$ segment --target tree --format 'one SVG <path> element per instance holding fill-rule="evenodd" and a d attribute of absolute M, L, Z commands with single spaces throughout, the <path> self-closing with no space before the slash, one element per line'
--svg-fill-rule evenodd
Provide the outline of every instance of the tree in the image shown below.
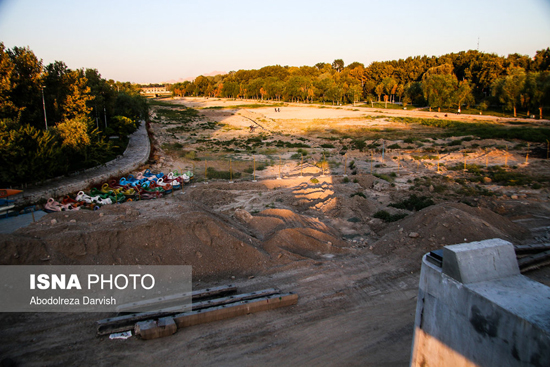
<path fill-rule="evenodd" d="M 470 84 L 468 80 L 464 80 L 459 82 L 454 94 L 453 99 L 459 110 L 464 103 L 469 104 L 474 101 L 472 93 L 472 89 Z"/>
<path fill-rule="evenodd" d="M 37 59 L 33 52 L 28 48 L 15 47 L 7 52 L 13 65 L 13 70 L 11 74 L 11 82 L 13 86 L 10 95 L 10 99 L 16 107 L 20 116 L 20 122 L 29 123 L 36 127 L 43 128 L 44 126 L 43 110 L 41 97 L 42 75 L 42 61 Z"/>
<path fill-rule="evenodd" d="M 347 91 L 347 94 L 349 98 L 352 102 L 355 107 L 355 102 L 359 101 L 362 95 L 362 87 L 357 84 L 353 84 L 355 85 L 350 86 Z"/>
<path fill-rule="evenodd" d="M 422 87 L 425 99 L 428 101 L 430 108 L 437 107 L 439 112 L 441 111 L 441 107 L 447 107 L 452 104 L 453 96 L 457 82 L 456 76 L 453 74 L 425 74 L 422 81 Z"/>
<path fill-rule="evenodd" d="M 344 68 L 344 61 L 341 59 L 335 59 L 332 64 L 332 68 L 338 72 L 341 72 Z"/>
<path fill-rule="evenodd" d="M 404 89 L 404 102 L 407 98 L 407 103 L 411 103 L 419 105 L 424 105 L 425 101 L 422 88 L 422 82 L 413 82 L 407 84 Z"/>
<path fill-rule="evenodd" d="M 517 117 L 517 107 L 521 102 L 521 93 L 524 88 L 525 78 L 525 71 L 521 68 L 511 68 L 508 75 L 498 79 L 493 83 L 492 90 L 493 96 L 497 97 L 500 102 L 504 104 L 506 108 L 513 109 L 514 117 Z"/>
<path fill-rule="evenodd" d="M 384 94 L 384 90 L 385 90 L 384 84 L 380 83 L 375 88 L 375 92 L 378 97 L 378 102 L 380 102 L 381 95 Z"/>
<path fill-rule="evenodd" d="M 94 97 L 90 94 L 91 89 L 87 85 L 87 80 L 84 76 L 82 70 L 77 70 L 67 73 L 69 91 L 63 102 L 63 113 L 62 120 L 70 120 L 87 117 L 91 110 L 91 108 L 87 107 L 87 102 L 93 100 Z"/>
<path fill-rule="evenodd" d="M 15 67 L 8 53 L 5 51 L 4 44 L 0 41 L 0 119 L 5 118 L 13 119 L 17 117 L 18 113 L 21 109 L 15 105 L 12 99 L 12 92 L 15 87 L 15 82 L 12 77 Z"/>
<path fill-rule="evenodd" d="M 91 126 L 90 120 L 86 117 L 81 115 L 73 119 L 68 119 L 56 125 L 56 129 L 61 137 L 62 139 L 62 145 L 77 151 L 83 149 L 91 143 L 90 137 L 88 134 L 88 130 Z"/>
<path fill-rule="evenodd" d="M 382 80 L 382 83 L 384 92 L 387 97 L 385 99 L 386 103 L 389 98 L 395 94 L 397 87 L 397 83 L 395 79 L 391 77 L 387 77 Z"/>
<path fill-rule="evenodd" d="M 533 108 L 539 108 L 539 118 L 542 119 L 543 117 L 543 106 L 550 106 L 550 71 L 545 71 L 543 72 L 532 73 L 535 80 L 534 93 L 531 101 Z"/>

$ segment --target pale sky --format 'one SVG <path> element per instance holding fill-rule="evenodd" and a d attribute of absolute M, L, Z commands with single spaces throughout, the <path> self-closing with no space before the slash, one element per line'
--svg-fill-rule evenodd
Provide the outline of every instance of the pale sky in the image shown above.
<path fill-rule="evenodd" d="M 550 47 L 550 0 L 464 0 L 460 1 L 438 0 L 395 0 L 391 2 L 364 0 L 317 1 L 179 0 L 102 0 L 90 1 L 68 0 L 0 0 L 0 40 L 7 48 L 28 46 L 46 65 L 56 60 L 64 61 L 70 69 L 96 68 L 104 78 L 141 83 L 153 83 L 222 71 L 260 68 L 267 65 L 312 66 L 317 63 L 343 59 L 346 65 L 357 60 L 367 66 L 372 62 L 390 60 L 419 55 L 435 56 L 478 48 L 479 37 L 479 50 L 505 56 L 513 52 L 533 56 L 536 51 Z"/>

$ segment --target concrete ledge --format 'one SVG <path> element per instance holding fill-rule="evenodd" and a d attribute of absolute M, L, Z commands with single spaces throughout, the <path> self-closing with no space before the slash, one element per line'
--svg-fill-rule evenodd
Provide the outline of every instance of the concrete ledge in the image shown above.
<path fill-rule="evenodd" d="M 498 239 L 446 247 L 442 263 L 451 259 L 451 264 L 457 264 L 458 273 L 452 273 L 455 277 L 450 276 L 441 268 L 427 261 L 427 255 L 423 257 L 415 322 L 415 331 L 412 349 L 411 366 L 550 366 L 550 288 L 518 273 L 517 263 L 510 264 L 509 243 Z M 454 277 L 466 279 L 466 284 L 459 281 Z M 481 280 L 484 276 L 491 280 Z M 477 275 L 472 276 L 468 271 Z M 501 275 L 500 279 L 493 278 Z"/>
<path fill-rule="evenodd" d="M 464 284 L 468 284 L 473 283 L 503 278 L 520 274 L 520 272 L 513 245 L 509 242 L 499 239 L 491 239 L 483 241 L 447 246 L 443 250 L 443 273 Z"/>

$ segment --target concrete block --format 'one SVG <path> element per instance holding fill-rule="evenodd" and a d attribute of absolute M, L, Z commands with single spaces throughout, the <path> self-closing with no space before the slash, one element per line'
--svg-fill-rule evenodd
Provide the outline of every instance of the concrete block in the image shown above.
<path fill-rule="evenodd" d="M 146 340 L 159 338 L 169 336 L 173 334 L 177 331 L 177 325 L 172 317 L 166 317 L 158 319 L 158 321 L 153 320 L 149 320 L 136 323 L 134 331 L 137 336 L 138 334 L 141 338 Z"/>
<path fill-rule="evenodd" d="M 444 254 L 443 262 L 447 261 L 456 262 L 454 277 L 444 273 L 443 268 L 432 264 L 424 255 L 421 272 L 415 322 L 415 331 L 410 365 L 415 367 L 428 366 L 478 367 L 493 366 L 513 367 L 528 366 L 537 367 L 550 365 L 550 288 L 517 273 L 517 263 L 510 265 L 511 257 L 509 243 L 492 240 L 484 244 L 477 243 L 449 246 L 450 251 Z M 455 278 L 465 279 L 470 284 L 464 284 Z M 499 260 L 510 266 L 502 268 Z M 468 271 L 475 273 L 476 277 L 469 277 Z M 490 280 L 476 281 L 485 277 Z M 469 256 L 466 249 L 473 251 Z"/>
<path fill-rule="evenodd" d="M 520 272 L 513 245 L 511 243 L 501 239 L 492 239 L 483 241 L 447 246 L 443 248 L 443 273 L 464 284 L 469 284 L 479 282 L 499 279 L 521 274 Z"/>

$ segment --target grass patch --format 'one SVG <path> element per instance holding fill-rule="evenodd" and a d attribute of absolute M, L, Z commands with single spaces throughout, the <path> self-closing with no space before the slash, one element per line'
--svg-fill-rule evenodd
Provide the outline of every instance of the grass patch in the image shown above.
<path fill-rule="evenodd" d="M 158 116 L 163 117 L 168 120 L 174 123 L 186 124 L 194 121 L 199 118 L 199 113 L 197 110 L 190 108 L 181 109 L 169 108 L 158 108 L 156 112 Z"/>
<path fill-rule="evenodd" d="M 439 128 L 446 130 L 445 136 L 470 136 L 477 137 L 481 139 L 503 139 L 507 140 L 516 139 L 532 142 L 546 142 L 547 138 L 550 140 L 550 128 L 522 127 L 509 127 L 497 124 L 486 122 L 471 123 L 458 121 L 438 119 L 432 119 L 405 117 L 390 117 L 391 121 L 412 124 L 417 124 L 425 126 Z M 460 145 L 463 141 L 459 140 L 460 144 L 452 142 L 452 144 Z"/>
<path fill-rule="evenodd" d="M 373 173 L 373 176 L 391 183 L 395 180 L 394 179 L 391 175 L 381 174 Z"/>
<path fill-rule="evenodd" d="M 219 171 L 212 167 L 208 167 L 207 170 L 207 175 L 209 179 L 223 179 L 227 180 L 231 179 L 231 175 L 230 171 Z M 232 177 L 233 179 L 240 178 L 242 174 L 240 173 L 242 172 L 237 172 L 233 171 L 232 173 Z"/>

